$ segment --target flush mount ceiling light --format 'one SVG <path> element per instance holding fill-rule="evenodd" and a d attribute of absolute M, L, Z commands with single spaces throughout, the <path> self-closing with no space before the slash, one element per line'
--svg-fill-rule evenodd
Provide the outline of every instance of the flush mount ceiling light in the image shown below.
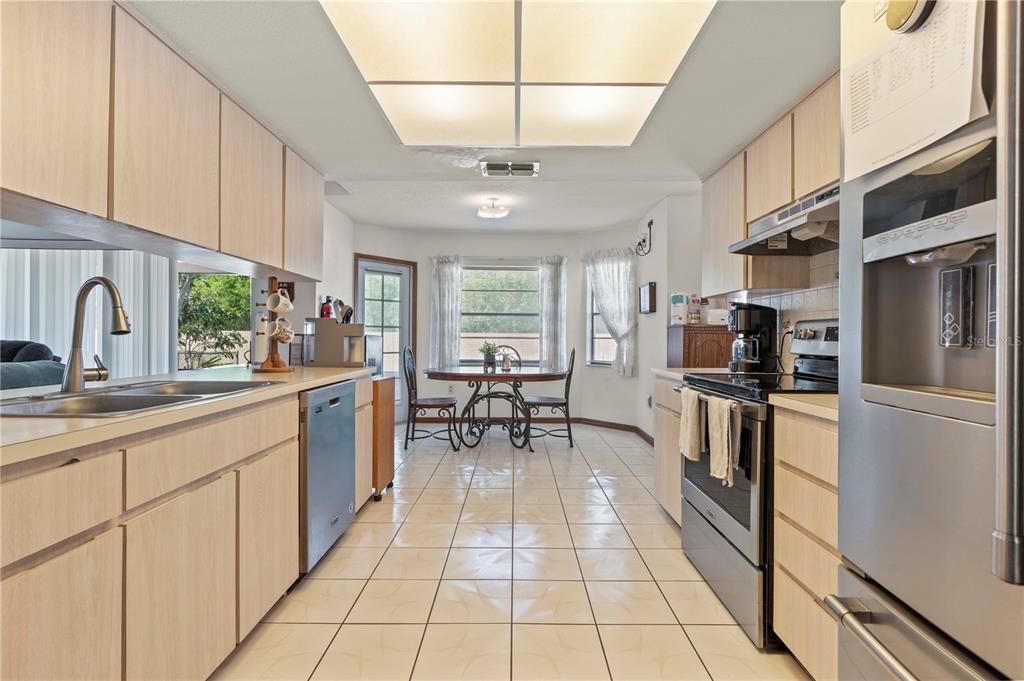
<path fill-rule="evenodd" d="M 510 213 L 510 208 L 505 206 L 497 206 L 496 204 L 498 200 L 497 198 L 490 198 L 490 205 L 480 206 L 477 213 L 478 217 L 490 219 L 498 219 L 506 217 Z"/>
<path fill-rule="evenodd" d="M 713 8 L 714 0 L 553 1 L 549 0 L 320 0 L 323 7 L 403 144 L 422 146 L 630 146 Z"/>

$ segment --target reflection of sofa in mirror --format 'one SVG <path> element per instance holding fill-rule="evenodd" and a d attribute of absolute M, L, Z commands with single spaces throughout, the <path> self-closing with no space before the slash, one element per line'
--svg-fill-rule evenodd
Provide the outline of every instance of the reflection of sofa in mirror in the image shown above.
<path fill-rule="evenodd" d="M 28 387 L 58 384 L 62 381 L 65 365 L 61 363 L 61 357 L 55 356 L 50 348 L 44 344 L 32 341 L 18 340 L 0 340 L 0 388 L 7 390 Z"/>

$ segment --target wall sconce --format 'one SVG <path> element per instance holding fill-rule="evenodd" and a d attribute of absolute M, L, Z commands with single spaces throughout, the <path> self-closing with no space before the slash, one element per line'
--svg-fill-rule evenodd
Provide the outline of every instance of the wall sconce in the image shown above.
<path fill-rule="evenodd" d="M 636 246 L 635 249 L 636 254 L 640 256 L 647 256 L 651 251 L 653 242 L 652 235 L 652 230 L 654 222 L 652 218 L 647 225 L 648 232 L 646 236 L 641 237 Z"/>

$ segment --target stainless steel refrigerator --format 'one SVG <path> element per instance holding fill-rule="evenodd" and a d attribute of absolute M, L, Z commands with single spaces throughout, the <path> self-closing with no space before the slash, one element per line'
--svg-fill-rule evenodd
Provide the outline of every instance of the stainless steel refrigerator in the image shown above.
<path fill-rule="evenodd" d="M 840 265 L 842 337 L 840 395 L 839 547 L 843 558 L 835 592 L 825 603 L 838 622 L 840 679 L 917 679 L 1024 678 L 1024 441 L 1024 382 L 1021 231 L 1021 5 L 1003 1 L 986 5 L 986 74 L 995 111 L 907 157 L 842 185 Z"/>

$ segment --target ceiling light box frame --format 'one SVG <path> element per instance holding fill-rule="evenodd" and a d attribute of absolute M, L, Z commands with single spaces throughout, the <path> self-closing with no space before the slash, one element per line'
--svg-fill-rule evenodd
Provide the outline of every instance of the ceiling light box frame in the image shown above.
<path fill-rule="evenodd" d="M 621 147 L 632 144 L 713 8 L 714 0 L 663 1 L 549 2 L 542 0 L 440 1 L 381 2 L 373 0 L 320 0 L 323 9 L 354 60 L 401 143 L 407 146 L 540 147 L 586 146 Z"/>

